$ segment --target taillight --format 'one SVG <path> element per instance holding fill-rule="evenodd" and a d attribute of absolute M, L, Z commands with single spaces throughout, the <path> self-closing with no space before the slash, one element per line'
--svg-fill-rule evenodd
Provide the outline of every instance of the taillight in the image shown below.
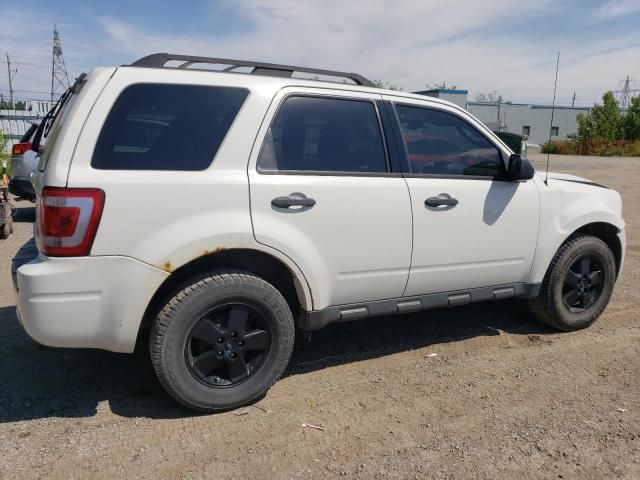
<path fill-rule="evenodd" d="M 45 187 L 37 199 L 37 207 L 38 243 L 41 251 L 47 256 L 85 256 L 89 254 L 100 220 L 103 208 L 105 196 L 104 191 L 97 189 L 85 189 Z"/>
<path fill-rule="evenodd" d="M 24 143 L 17 143 L 12 146 L 12 155 L 22 155 L 26 152 L 32 149 L 32 145 L 29 141 Z"/>

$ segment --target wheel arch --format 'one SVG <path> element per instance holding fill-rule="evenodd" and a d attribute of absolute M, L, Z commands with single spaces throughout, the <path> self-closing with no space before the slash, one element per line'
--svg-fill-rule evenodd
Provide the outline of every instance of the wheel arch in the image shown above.
<path fill-rule="evenodd" d="M 159 311 L 177 292 L 186 287 L 193 278 L 199 274 L 209 271 L 218 270 L 238 270 L 256 275 L 274 286 L 283 296 L 291 309 L 294 319 L 304 311 L 312 309 L 312 300 L 309 288 L 302 274 L 296 272 L 282 260 L 266 252 L 249 248 L 230 248 L 207 253 L 188 262 L 173 271 L 160 286 L 151 299 L 144 314 L 139 330 L 146 328 L 151 324 Z"/>
<path fill-rule="evenodd" d="M 599 220 L 597 221 L 585 222 L 562 231 L 553 244 L 539 247 L 530 276 L 532 283 L 541 283 L 550 266 L 552 260 L 556 253 L 565 243 L 578 236 L 583 235 L 590 235 L 600 239 L 611 249 L 616 263 L 616 276 L 620 273 L 624 256 L 623 246 L 619 237 L 620 227 L 605 220 Z"/>
<path fill-rule="evenodd" d="M 600 239 L 607 245 L 612 252 L 616 263 L 616 276 L 620 273 L 622 265 L 622 245 L 618 236 L 619 230 L 615 225 L 605 222 L 593 222 L 584 225 L 573 232 L 568 238 L 563 241 L 561 245 L 572 239 L 582 235 L 590 235 Z"/>

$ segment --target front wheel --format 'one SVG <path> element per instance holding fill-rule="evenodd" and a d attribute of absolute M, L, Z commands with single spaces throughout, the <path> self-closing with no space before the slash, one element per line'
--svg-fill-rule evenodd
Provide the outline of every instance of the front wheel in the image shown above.
<path fill-rule="evenodd" d="M 290 358 L 294 342 L 295 327 L 290 308 L 281 294 L 271 285 L 262 279 L 246 273 L 213 273 L 189 286 L 172 298 L 161 311 L 151 329 L 150 350 L 153 365 L 160 382 L 170 395 L 187 407 L 204 412 L 222 411 L 248 404 L 262 396 L 284 371 Z"/>
<path fill-rule="evenodd" d="M 565 243 L 556 253 L 546 274 L 538 297 L 529 302 L 530 309 L 537 319 L 555 328 L 565 331 L 577 330 L 588 327 L 599 317 L 607 305 L 611 297 L 616 278 L 616 266 L 612 252 L 602 240 L 592 236 L 580 236 Z"/>

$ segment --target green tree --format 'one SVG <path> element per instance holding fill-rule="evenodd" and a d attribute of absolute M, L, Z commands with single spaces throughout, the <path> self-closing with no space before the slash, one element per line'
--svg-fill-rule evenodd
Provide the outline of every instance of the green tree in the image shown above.
<path fill-rule="evenodd" d="M 597 138 L 611 141 L 623 138 L 622 118 L 620 114 L 619 106 L 613 92 L 609 91 L 602 96 L 602 105 L 594 105 L 588 116 L 580 115 L 577 117 L 578 121 L 578 133 L 581 138 Z"/>
<path fill-rule="evenodd" d="M 391 90 L 398 91 L 403 91 L 403 87 L 392 83 L 381 80 L 377 79 L 379 80 L 373 80 L 372 82 L 376 88 Z"/>
<path fill-rule="evenodd" d="M 640 96 L 635 96 L 632 100 L 626 115 L 622 120 L 624 128 L 624 135 L 625 139 L 634 140 L 640 140 Z"/>
<path fill-rule="evenodd" d="M 7 144 L 8 139 L 5 136 L 2 130 L 0 130 L 0 152 L 1 154 L 4 150 Z"/>
<path fill-rule="evenodd" d="M 586 115 L 582 113 L 578 113 L 576 118 L 578 123 L 577 135 L 579 139 L 588 139 L 593 138 L 593 124 L 591 115 Z"/>
<path fill-rule="evenodd" d="M 436 89 L 445 89 L 443 90 L 450 89 L 454 90 L 458 89 L 456 84 L 452 84 L 446 85 L 448 84 L 444 81 L 440 83 L 428 84 L 426 84 L 426 88 L 429 89 L 435 90 Z"/>

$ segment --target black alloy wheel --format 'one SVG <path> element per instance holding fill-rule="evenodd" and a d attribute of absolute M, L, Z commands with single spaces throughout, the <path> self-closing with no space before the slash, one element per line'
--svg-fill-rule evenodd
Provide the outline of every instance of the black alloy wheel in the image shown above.
<path fill-rule="evenodd" d="M 271 336 L 268 323 L 262 314 L 254 308 L 244 303 L 230 303 L 217 307 L 203 315 L 196 323 L 187 337 L 184 350 L 188 368 L 196 379 L 208 386 L 221 388 L 239 385 L 260 369 L 268 353 Z"/>
<path fill-rule="evenodd" d="M 579 258 L 570 266 L 565 275 L 563 282 L 562 296 L 564 304 L 569 311 L 574 314 L 582 313 L 594 305 L 600 296 L 603 290 L 603 261 L 593 254 L 589 254 Z"/>
<path fill-rule="evenodd" d="M 589 235 L 581 235 L 569 239 L 559 248 L 551 261 L 540 287 L 539 294 L 528 302 L 532 313 L 541 322 L 563 331 L 573 331 L 588 327 L 602 314 L 611 297 L 617 276 L 617 266 L 613 251 L 602 239 Z"/>

